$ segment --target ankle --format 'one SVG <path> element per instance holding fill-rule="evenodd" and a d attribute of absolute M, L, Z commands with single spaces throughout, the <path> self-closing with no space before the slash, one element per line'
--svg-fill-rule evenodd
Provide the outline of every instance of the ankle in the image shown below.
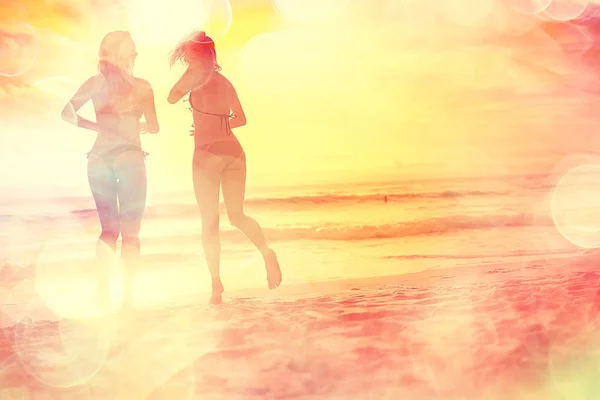
<path fill-rule="evenodd" d="M 263 258 L 266 259 L 267 259 L 274 256 L 275 254 L 274 250 L 269 247 L 265 247 L 265 248 L 260 250 L 261 253 Z"/>

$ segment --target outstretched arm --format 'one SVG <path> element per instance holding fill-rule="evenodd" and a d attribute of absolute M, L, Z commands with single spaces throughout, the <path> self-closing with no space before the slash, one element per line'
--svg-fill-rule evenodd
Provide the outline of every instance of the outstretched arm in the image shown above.
<path fill-rule="evenodd" d="M 77 113 L 82 106 L 90 100 L 94 92 L 95 78 L 93 77 L 82 84 L 70 101 L 65 106 L 61 114 L 62 119 L 81 128 L 98 131 L 99 127 L 97 123 L 89 120 L 78 115 Z"/>
<path fill-rule="evenodd" d="M 232 112 L 235 116 L 230 122 L 231 129 L 246 125 L 246 117 L 242 107 L 238 96 L 232 84 L 230 88 L 231 92 L 231 105 L 230 107 Z"/>
<path fill-rule="evenodd" d="M 145 94 L 142 102 L 143 112 L 146 121 L 142 127 L 143 131 L 148 133 L 155 134 L 159 132 L 159 126 L 155 106 L 154 98 L 154 94 L 152 88 L 150 84 L 146 82 Z"/>

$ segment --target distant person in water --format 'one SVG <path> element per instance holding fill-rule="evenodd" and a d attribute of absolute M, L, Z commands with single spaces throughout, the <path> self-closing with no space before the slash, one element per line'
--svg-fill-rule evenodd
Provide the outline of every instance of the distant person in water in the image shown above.
<path fill-rule="evenodd" d="M 220 304 L 223 287 L 220 277 L 219 198 L 221 188 L 229 220 L 236 227 L 253 243 L 262 254 L 265 261 L 268 285 L 271 290 L 281 285 L 282 275 L 276 255 L 268 245 L 261 227 L 255 220 L 244 213 L 244 203 L 246 180 L 246 159 L 244 151 L 232 130 L 246 124 L 246 118 L 235 89 L 230 81 L 220 73 L 221 67 L 218 65 L 214 41 L 203 32 L 198 32 L 179 44 L 171 55 L 171 65 L 182 60 L 188 68 L 171 90 L 167 100 L 173 105 L 189 92 L 189 101 L 193 111 L 194 130 L 193 181 L 196 198 L 200 209 L 202 221 L 202 242 L 206 259 L 212 278 L 212 289 L 211 304 Z"/>
<path fill-rule="evenodd" d="M 125 263 L 126 271 L 124 306 L 132 306 L 133 278 L 140 256 L 140 227 L 145 208 L 147 184 L 144 152 L 141 146 L 140 133 L 158 133 L 159 129 L 151 85 L 145 80 L 134 77 L 132 71 L 137 54 L 135 45 L 129 33 L 124 31 L 116 31 L 107 34 L 101 42 L 99 54 L 98 73 L 84 82 L 61 113 L 63 119 L 78 126 L 99 133 L 88 156 L 88 180 L 97 209 L 102 230 L 96 248 L 98 259 L 103 260 L 116 250 L 117 237 L 122 236 L 121 257 Z M 108 307 L 108 271 L 104 268 L 99 268 L 99 294 L 101 303 Z M 96 123 L 77 115 L 78 110 L 91 99 L 96 115 Z M 143 115 L 146 122 L 140 122 Z"/>

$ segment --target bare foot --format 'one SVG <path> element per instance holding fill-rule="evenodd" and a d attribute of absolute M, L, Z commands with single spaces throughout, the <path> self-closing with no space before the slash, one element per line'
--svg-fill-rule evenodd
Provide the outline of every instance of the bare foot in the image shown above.
<path fill-rule="evenodd" d="M 270 250 L 268 254 L 264 257 L 267 274 L 267 278 L 268 284 L 269 289 L 274 289 L 280 286 L 282 279 L 282 275 L 276 254 L 273 250 Z"/>
<path fill-rule="evenodd" d="M 218 305 L 222 304 L 222 294 L 224 290 L 224 288 L 221 282 L 217 281 L 212 283 L 212 294 L 210 299 L 209 302 L 210 305 Z"/>

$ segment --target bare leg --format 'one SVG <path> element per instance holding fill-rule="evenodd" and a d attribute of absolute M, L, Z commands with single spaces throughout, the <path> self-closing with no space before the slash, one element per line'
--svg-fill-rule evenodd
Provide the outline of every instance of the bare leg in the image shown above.
<path fill-rule="evenodd" d="M 193 177 L 194 189 L 202 220 L 202 243 L 206 262 L 210 272 L 212 280 L 212 295 L 210 301 L 211 304 L 220 304 L 222 301 L 223 286 L 220 277 L 220 255 L 221 249 L 219 233 L 219 212 L 220 172 L 223 166 L 221 159 L 209 153 L 197 150 L 194 155 L 193 170 Z"/>
<path fill-rule="evenodd" d="M 124 307 L 128 308 L 133 305 L 133 298 L 135 278 L 139 264 L 140 256 L 140 242 L 139 235 L 142 219 L 144 214 L 147 190 L 146 170 L 143 155 L 135 151 L 121 153 L 114 163 L 115 173 L 119 180 L 117 185 L 120 213 L 120 220 L 122 240 L 121 257 L 125 265 Z"/>
<path fill-rule="evenodd" d="M 244 158 L 240 158 L 222 173 L 222 187 L 224 200 L 230 222 L 244 234 L 257 248 L 262 254 L 266 264 L 268 285 L 270 289 L 276 288 L 281 284 L 282 276 L 277 258 L 273 250 L 269 248 L 263 231 L 258 222 L 244 213 L 243 206 L 245 194 L 246 178 L 246 167 Z"/>
<path fill-rule="evenodd" d="M 88 180 L 95 202 L 97 209 L 102 231 L 96 245 L 97 273 L 97 288 L 98 304 L 104 308 L 109 308 L 110 304 L 109 287 L 109 274 L 110 262 L 114 257 L 116 248 L 116 244 L 120 231 L 120 227 L 118 215 L 117 192 L 117 180 L 112 171 L 101 158 L 92 156 L 88 162 Z"/>

